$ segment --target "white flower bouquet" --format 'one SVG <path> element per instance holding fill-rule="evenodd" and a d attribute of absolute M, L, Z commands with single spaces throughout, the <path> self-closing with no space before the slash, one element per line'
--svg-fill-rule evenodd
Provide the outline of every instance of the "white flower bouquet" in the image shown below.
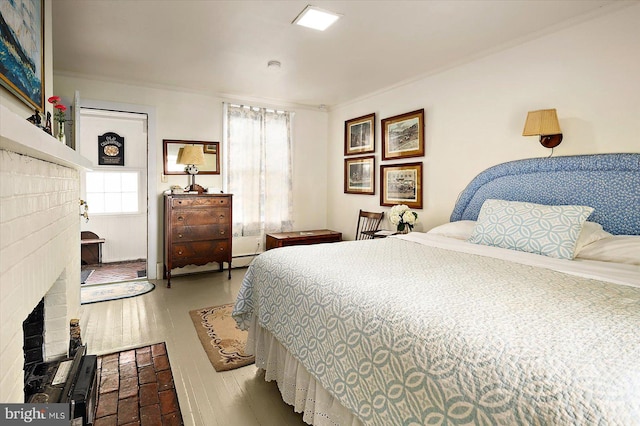
<path fill-rule="evenodd" d="M 399 204 L 401 205 L 396 205 L 391 208 L 389 219 L 392 224 L 396 226 L 398 232 L 408 232 L 413 229 L 414 225 L 418 220 L 418 214 L 413 211 L 407 206 L 403 204 Z"/>

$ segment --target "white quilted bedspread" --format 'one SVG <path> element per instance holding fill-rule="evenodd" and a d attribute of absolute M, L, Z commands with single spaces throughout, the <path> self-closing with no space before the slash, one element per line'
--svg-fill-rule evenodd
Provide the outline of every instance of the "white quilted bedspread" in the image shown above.
<path fill-rule="evenodd" d="M 256 314 L 260 325 L 270 331 L 315 378 L 346 407 L 354 412 L 365 424 L 390 425 L 457 424 L 549 425 L 590 424 L 640 425 L 640 288 L 601 281 L 495 258 L 443 249 L 400 238 L 388 238 L 271 250 L 257 257 L 247 271 L 233 314 L 240 326 L 245 328 Z"/>

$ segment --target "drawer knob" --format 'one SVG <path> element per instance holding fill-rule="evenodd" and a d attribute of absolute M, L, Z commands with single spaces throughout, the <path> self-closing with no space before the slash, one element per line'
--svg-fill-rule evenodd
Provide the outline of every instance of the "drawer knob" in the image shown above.
<path fill-rule="evenodd" d="M 178 254 L 181 255 L 184 253 L 182 251 L 178 251 Z"/>
<path fill-rule="evenodd" d="M 221 218 L 219 219 L 224 219 L 225 217 L 224 213 L 223 215 L 222 213 L 219 217 Z"/>
<path fill-rule="evenodd" d="M 223 229 L 221 232 L 220 230 L 220 235 L 224 235 L 225 233 L 225 232 Z"/>
<path fill-rule="evenodd" d="M 178 234 L 178 238 L 183 238 L 183 234 Z"/>
<path fill-rule="evenodd" d="M 182 221 L 185 219 L 181 216 L 179 216 L 178 219 L 178 221 Z"/>

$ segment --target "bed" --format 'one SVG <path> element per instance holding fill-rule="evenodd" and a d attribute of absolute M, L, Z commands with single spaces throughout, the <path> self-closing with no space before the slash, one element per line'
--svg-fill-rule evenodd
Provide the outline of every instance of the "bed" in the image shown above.
<path fill-rule="evenodd" d="M 248 350 L 256 355 L 256 365 L 265 371 L 265 380 L 276 380 L 284 401 L 303 413 L 305 422 L 317 425 L 527 424 L 640 424 L 640 174 L 640 154 L 603 154 L 522 160 L 497 165 L 479 174 L 460 194 L 449 223 L 424 233 L 417 232 L 386 238 L 272 250 L 258 256 L 248 268 L 232 314 L 241 328 L 249 330 Z"/>

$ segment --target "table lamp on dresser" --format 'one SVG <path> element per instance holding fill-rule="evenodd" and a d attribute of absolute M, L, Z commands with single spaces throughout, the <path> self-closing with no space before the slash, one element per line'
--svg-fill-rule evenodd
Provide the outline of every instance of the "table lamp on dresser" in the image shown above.
<path fill-rule="evenodd" d="M 195 183 L 195 176 L 198 172 L 197 164 L 198 165 L 204 164 L 205 161 L 203 149 L 202 145 L 186 145 L 178 151 L 177 164 L 181 164 L 185 165 L 185 172 L 191 176 L 191 184 L 184 190 L 189 191 L 195 191 L 200 194 L 205 192 L 203 187 Z"/>

